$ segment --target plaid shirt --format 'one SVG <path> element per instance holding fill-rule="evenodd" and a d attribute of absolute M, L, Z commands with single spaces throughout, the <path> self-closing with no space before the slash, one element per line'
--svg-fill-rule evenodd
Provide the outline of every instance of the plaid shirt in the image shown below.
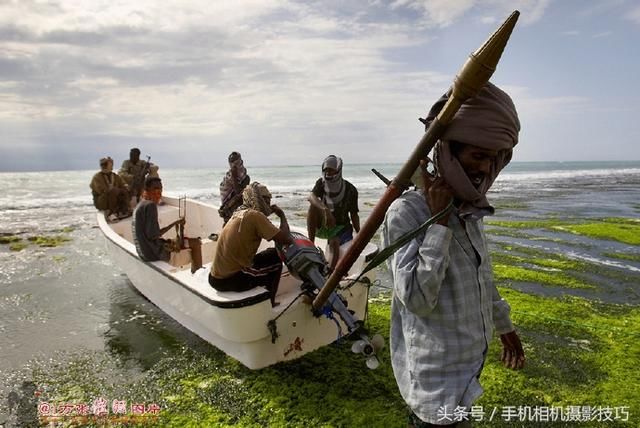
<path fill-rule="evenodd" d="M 514 330 L 509 317 L 510 307 L 500 296 L 493 283 L 492 272 L 482 221 L 466 221 L 466 232 L 456 215 L 451 215 L 447 227 L 435 224 L 396 252 L 388 261 L 394 284 L 392 306 L 390 343 L 393 370 L 402 396 L 414 413 L 426 422 L 439 423 L 444 407 L 449 415 L 458 406 L 469 407 L 483 392 L 478 380 L 495 326 L 498 335 Z M 429 209 L 421 192 L 414 191 L 406 193 L 392 204 L 386 216 L 382 234 L 383 247 L 389 246 L 404 234 L 415 229 L 430 217 Z"/>

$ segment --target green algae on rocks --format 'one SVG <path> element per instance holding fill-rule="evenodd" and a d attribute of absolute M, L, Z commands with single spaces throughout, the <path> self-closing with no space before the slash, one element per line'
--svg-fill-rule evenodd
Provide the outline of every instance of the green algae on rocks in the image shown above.
<path fill-rule="evenodd" d="M 618 259 L 623 260 L 631 261 L 640 262 L 640 254 L 625 253 L 619 252 L 607 252 L 603 253 L 604 256 Z"/>
<path fill-rule="evenodd" d="M 507 210 L 524 210 L 529 208 L 529 204 L 520 200 L 506 200 L 502 201 L 498 200 L 492 204 L 496 211 Z"/>
<path fill-rule="evenodd" d="M 494 275 L 497 280 L 527 282 L 578 289 L 597 289 L 598 285 L 578 277 L 571 272 L 579 272 L 596 271 L 597 267 L 585 262 L 570 259 L 560 254 L 550 253 L 527 247 L 511 244 L 497 244 L 505 252 L 492 252 L 491 256 L 493 261 Z"/>
<path fill-rule="evenodd" d="M 517 244 L 495 243 L 500 251 L 492 251 L 491 256 L 493 261 L 497 264 L 504 265 L 508 268 L 515 267 L 527 268 L 532 270 L 552 273 L 557 272 L 558 278 L 550 278 L 544 275 L 536 278 L 536 272 L 519 272 L 515 269 L 506 269 L 500 268 L 495 270 L 502 276 L 495 278 L 513 281 L 538 282 L 549 285 L 560 286 L 566 285 L 570 288 L 594 289 L 606 289 L 610 279 L 620 283 L 627 283 L 631 286 L 637 284 L 638 276 L 632 272 L 583 260 L 576 260 L 560 253 L 550 252 Z M 570 277 L 564 285 L 560 280 L 561 278 Z M 602 279 L 595 279 L 602 276 Z M 632 289 L 630 291 L 635 294 Z"/>
<path fill-rule="evenodd" d="M 25 242 L 20 241 L 18 242 L 14 242 L 9 245 L 9 249 L 12 251 L 14 251 L 18 252 L 24 249 L 28 246 Z"/>
<path fill-rule="evenodd" d="M 606 218 L 599 220 L 590 220 L 582 222 L 574 222 L 560 221 L 552 219 L 538 220 L 512 221 L 489 220 L 485 221 L 487 225 L 505 228 L 524 229 L 545 229 L 571 233 L 586 236 L 592 238 L 614 240 L 632 245 L 640 245 L 640 220 L 627 218 Z"/>
<path fill-rule="evenodd" d="M 0 244 L 9 244 L 18 242 L 22 240 L 23 239 L 19 237 L 14 235 L 3 235 L 5 236 L 0 236 Z"/>
<path fill-rule="evenodd" d="M 565 231 L 598 239 L 606 239 L 613 240 L 632 245 L 640 245 L 640 220 L 621 218 L 609 218 L 599 222 L 591 222 L 580 224 L 557 226 L 554 229 Z"/>
<path fill-rule="evenodd" d="M 32 236 L 28 238 L 29 241 L 41 247 L 58 247 L 71 240 L 72 239 L 64 235 L 55 235 L 47 236 L 39 235 L 37 236 Z"/>
<path fill-rule="evenodd" d="M 550 271 L 542 271 L 537 268 L 525 267 L 494 263 L 494 275 L 497 280 L 508 281 L 529 282 L 562 287 L 580 289 L 596 289 L 596 286 L 585 282 L 568 275 L 558 270 Z"/>
<path fill-rule="evenodd" d="M 211 347 L 181 347 L 172 351 L 143 373 L 137 373 L 134 366 L 110 354 L 96 353 L 72 357 L 65 361 L 58 358 L 32 371 L 32 377 L 44 399 L 50 402 L 68 401 L 84 403 L 99 397 L 156 404 L 161 407 L 159 420 L 150 420 L 146 426 L 169 427 L 219 426 L 224 427 L 307 427 L 311 426 L 334 427 L 406 427 L 406 407 L 398 391 L 390 365 L 388 348 L 382 352 L 380 368 L 371 372 L 346 344 L 324 347 L 300 359 L 253 371 Z M 501 287 L 500 292 L 512 307 L 512 317 L 524 345 L 527 361 L 524 370 L 514 371 L 504 368 L 499 360 L 501 349 L 500 341 L 495 337 L 490 346 L 481 379 L 485 392 L 475 404 L 485 411 L 484 419 L 474 423 L 474 427 L 503 427 L 516 426 L 501 419 L 502 410 L 511 406 L 550 407 L 588 406 L 624 407 L 630 415 L 629 421 L 616 421 L 615 427 L 636 427 L 640 410 L 640 372 L 636 369 L 640 361 L 640 308 L 626 305 L 599 304 L 580 298 L 543 298 Z M 380 296 L 370 306 L 369 329 L 384 335 L 388 343 L 390 304 Z M 518 422 L 519 427 L 539 427 L 540 421 Z M 589 428 L 603 426 L 599 421 L 586 421 L 579 425 Z M 494 407 L 498 413 L 493 421 L 488 420 Z M 544 426 L 567 426 L 550 422 Z"/>
<path fill-rule="evenodd" d="M 640 409 L 640 391 L 637 387 L 640 381 L 640 374 L 636 368 L 640 360 L 640 309 L 636 306 L 597 303 L 586 299 L 574 297 L 552 298 L 542 298 L 508 289 L 501 289 L 501 295 L 511 304 L 514 323 L 522 334 L 527 357 L 527 367 L 521 372 L 513 372 L 501 382 L 492 376 L 504 376 L 505 372 L 491 371 L 496 365 L 490 362 L 486 378 L 483 372 L 487 392 L 480 402 L 505 400 L 505 393 L 512 405 L 529 405 L 540 402 L 556 406 L 582 405 L 586 403 L 603 406 L 627 406 L 631 417 L 628 424 L 620 422 L 620 426 L 637 426 Z M 493 392 L 500 393 L 498 397 L 492 397 Z M 499 352 L 498 346 L 494 352 Z"/>
<path fill-rule="evenodd" d="M 65 235 L 49 235 L 51 236 L 41 235 L 31 236 L 26 239 L 27 242 L 23 241 L 20 237 L 12 235 L 0 236 L 0 244 L 9 244 L 9 249 L 12 251 L 20 251 L 28 247 L 30 242 L 41 247 L 58 247 L 72 240 Z"/>

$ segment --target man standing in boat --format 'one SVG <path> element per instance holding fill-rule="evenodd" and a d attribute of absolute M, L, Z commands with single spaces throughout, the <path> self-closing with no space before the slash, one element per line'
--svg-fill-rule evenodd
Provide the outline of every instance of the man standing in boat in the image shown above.
<path fill-rule="evenodd" d="M 242 205 L 242 193 L 244 189 L 250 182 L 250 178 L 244 165 L 240 153 L 234 151 L 228 156 L 229 169 L 226 173 L 219 187 L 221 202 L 219 213 L 223 219 L 225 224 L 228 222 L 236 208 Z"/>
<path fill-rule="evenodd" d="M 271 306 L 277 306 L 275 299 L 282 270 L 282 263 L 274 246 L 258 253 L 258 249 L 263 239 L 283 245 L 289 245 L 292 241 L 287 220 L 283 211 L 277 205 L 270 205 L 272 196 L 267 187 L 257 182 L 253 182 L 245 188 L 242 194 L 243 198 L 243 205 L 236 210 L 224 227 L 218 239 L 217 247 L 208 281 L 212 287 L 219 291 L 232 291 L 237 292 L 246 291 L 258 286 L 264 286 L 270 293 Z M 267 217 L 274 212 L 280 219 L 280 227 L 275 227 Z"/>
<path fill-rule="evenodd" d="M 358 211 L 358 191 L 351 183 L 342 177 L 342 159 L 334 155 L 329 155 L 322 163 L 322 177 L 317 180 L 308 198 L 310 205 L 307 215 L 307 228 L 309 239 L 314 242 L 316 236 L 327 240 L 332 253 L 332 257 L 329 266 L 332 271 L 335 267 L 339 258 L 339 249 L 341 245 L 353 239 L 353 231 L 359 232 L 360 226 Z"/>
<path fill-rule="evenodd" d="M 126 217 L 130 215 L 130 209 L 128 205 L 129 194 L 127 186 L 120 176 L 113 172 L 113 161 L 111 157 L 100 158 L 99 163 L 101 170 L 93 176 L 90 185 L 94 205 L 97 209 L 106 211 L 108 221 Z"/>
<path fill-rule="evenodd" d="M 138 202 L 143 190 L 146 177 L 158 177 L 158 166 L 144 160 L 140 160 L 140 149 L 136 148 L 132 148 L 130 151 L 130 155 L 129 159 L 124 161 L 118 173 L 127 184 L 131 190 L 131 196 L 136 198 L 136 202 Z"/>
<path fill-rule="evenodd" d="M 510 307 L 498 292 L 494 284 L 486 237 L 483 229 L 482 216 L 495 212 L 484 196 L 501 170 L 511 159 L 513 147 L 517 144 L 520 125 L 514 104 L 507 94 L 489 82 L 482 88 L 477 96 L 465 101 L 434 148 L 435 175 L 428 174 L 424 165 L 422 189 L 408 192 L 392 203 L 386 215 L 382 233 L 383 246 L 388 247 L 405 234 L 417 228 L 431 216 L 448 209 L 453 200 L 453 209 L 424 232 L 399 249 L 391 258 L 389 264 L 394 283 L 390 344 L 393 370 L 402 396 L 412 411 L 409 426 L 422 427 L 449 425 L 465 426 L 467 422 L 453 419 L 454 411 L 468 410 L 483 391 L 479 379 L 495 327 L 503 345 L 502 362 L 513 370 L 523 367 L 525 358 L 521 342 L 510 320 Z M 446 102 L 448 93 L 431 108 L 425 123 L 432 121 Z"/>
<path fill-rule="evenodd" d="M 143 261 L 169 261 L 171 255 L 172 241 L 161 237 L 173 227 L 180 224 L 184 224 L 184 218 L 180 218 L 162 229 L 159 227 L 157 206 L 161 200 L 162 196 L 162 183 L 160 178 L 156 177 L 147 177 L 144 184 L 144 191 L 141 199 L 134 212 L 132 224 L 132 232 L 137 253 Z"/>

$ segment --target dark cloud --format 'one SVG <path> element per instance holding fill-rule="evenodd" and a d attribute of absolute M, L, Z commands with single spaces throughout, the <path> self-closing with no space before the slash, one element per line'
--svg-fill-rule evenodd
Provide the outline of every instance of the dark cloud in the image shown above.
<path fill-rule="evenodd" d="M 135 29 L 128 27 L 113 27 L 104 29 L 99 32 L 75 31 L 54 31 L 37 35 L 27 30 L 15 27 L 0 28 L 0 40 L 19 42 L 27 46 L 37 46 L 37 54 L 0 58 L 0 76 L 5 80 L 20 80 L 26 83 L 20 86 L 25 95 L 33 95 L 30 90 L 41 92 L 43 84 L 48 84 L 52 95 L 65 92 L 65 85 L 80 78 L 87 79 L 111 78 L 126 86 L 170 85 L 181 84 L 192 78 L 204 83 L 219 84 L 223 70 L 232 70 L 235 76 L 255 76 L 276 78 L 287 74 L 277 66 L 265 60 L 238 57 L 238 53 L 246 49 L 245 43 L 260 43 L 260 40 L 233 40 L 227 34 L 215 29 L 192 30 L 183 32 L 166 32 Z"/>

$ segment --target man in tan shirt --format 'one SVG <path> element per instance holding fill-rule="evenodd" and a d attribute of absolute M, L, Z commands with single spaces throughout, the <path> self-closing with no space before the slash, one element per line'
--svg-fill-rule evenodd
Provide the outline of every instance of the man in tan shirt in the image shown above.
<path fill-rule="evenodd" d="M 243 205 L 236 210 L 223 229 L 219 238 L 209 280 L 210 285 L 218 291 L 245 291 L 261 285 L 269 290 L 272 305 L 277 306 L 275 299 L 282 269 L 282 263 L 275 248 L 272 247 L 258 253 L 258 249 L 263 239 L 285 245 L 289 245 L 292 241 L 287 220 L 283 211 L 275 205 L 270 205 L 271 195 L 266 186 L 254 181 L 243 190 Z M 276 227 L 266 217 L 274 212 L 280 219 L 280 228 Z"/>
<path fill-rule="evenodd" d="M 128 201 L 129 197 L 127 185 L 117 174 L 113 172 L 113 160 L 109 157 L 100 159 L 99 163 L 101 170 L 93 176 L 90 185 L 94 205 L 97 209 L 107 211 L 107 216 L 113 214 L 120 218 L 130 215 L 130 210 L 128 206 Z"/>

